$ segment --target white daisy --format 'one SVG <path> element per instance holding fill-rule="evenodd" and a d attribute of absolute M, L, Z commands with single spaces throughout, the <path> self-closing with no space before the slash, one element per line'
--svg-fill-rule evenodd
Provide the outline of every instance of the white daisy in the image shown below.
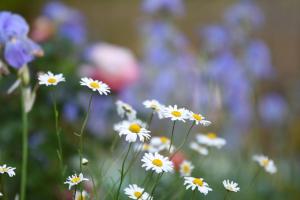
<path fill-rule="evenodd" d="M 49 70 L 48 73 L 42 74 L 41 73 L 38 77 L 39 83 L 40 85 L 44 85 L 48 86 L 51 85 L 56 85 L 60 82 L 61 82 L 65 81 L 65 77 L 64 79 L 63 74 L 59 74 L 55 75 L 51 72 Z"/>
<path fill-rule="evenodd" d="M 208 145 L 206 146 L 211 146 L 219 148 L 223 147 L 226 143 L 226 140 L 222 138 L 218 137 L 217 136 L 215 133 L 210 133 L 206 134 L 198 134 L 196 137 L 197 140 L 199 144 Z"/>
<path fill-rule="evenodd" d="M 188 112 L 188 117 L 192 122 L 193 120 L 196 125 L 200 124 L 204 126 L 208 126 L 212 123 L 211 122 L 205 119 L 205 117 L 200 114 L 197 114 L 191 111 Z"/>
<path fill-rule="evenodd" d="M 120 100 L 119 100 L 117 101 L 116 102 L 117 112 L 120 117 L 123 118 L 126 116 L 128 120 L 132 120 L 136 119 L 136 112 L 137 114 L 136 110 L 133 109 L 132 106 Z"/>
<path fill-rule="evenodd" d="M 156 100 L 147 100 L 143 102 L 143 105 L 147 108 L 149 108 L 156 112 L 158 115 L 159 119 L 162 119 L 163 118 L 163 114 L 162 110 L 163 111 L 165 106 L 161 104 Z"/>
<path fill-rule="evenodd" d="M 88 198 L 88 193 L 87 192 L 83 190 L 81 194 L 81 191 L 76 191 L 75 198 L 75 200 L 87 200 Z"/>
<path fill-rule="evenodd" d="M 179 169 L 181 176 L 185 177 L 188 176 L 190 176 L 192 172 L 192 171 L 194 168 L 193 164 L 189 161 L 184 160 L 180 165 L 180 171 Z"/>
<path fill-rule="evenodd" d="M 154 149 L 155 149 L 159 152 L 165 150 L 169 151 L 170 143 L 170 139 L 166 137 L 162 136 L 163 137 L 155 137 L 151 138 L 150 143 L 150 145 L 154 147 Z M 170 151 L 173 152 L 175 148 L 172 144 Z"/>
<path fill-rule="evenodd" d="M 68 177 L 67 180 L 63 183 L 65 184 L 69 184 L 69 190 L 70 190 L 72 186 L 77 185 L 84 181 L 88 181 L 88 179 L 83 177 L 83 174 L 81 173 L 80 172 L 79 176 L 76 174 L 73 175 Z"/>
<path fill-rule="evenodd" d="M 125 120 L 115 125 L 114 129 L 118 132 L 120 136 L 125 135 L 127 135 L 126 136 L 125 140 L 129 142 L 135 142 L 138 137 L 140 141 L 144 143 L 145 139 L 147 140 L 151 137 L 149 133 L 151 132 L 145 128 L 145 124 L 140 121 L 141 120 L 137 120 L 129 121 Z"/>
<path fill-rule="evenodd" d="M 206 147 L 202 146 L 195 142 L 191 142 L 190 144 L 190 148 L 195 151 L 202 155 L 206 155 L 204 156 L 208 155 L 208 149 Z"/>
<path fill-rule="evenodd" d="M 153 200 L 153 197 L 150 197 L 148 193 L 143 191 L 145 190 L 144 189 L 139 187 L 135 184 L 131 184 L 133 185 L 130 185 L 126 188 L 124 190 L 126 195 L 128 195 L 128 197 L 132 199 L 145 200 Z"/>
<path fill-rule="evenodd" d="M 201 178 L 188 177 L 184 177 L 185 181 L 184 180 L 184 185 L 186 185 L 186 189 L 192 188 L 190 189 L 195 190 L 196 188 L 202 193 L 206 196 L 209 191 L 212 191 L 212 187 L 211 189 L 208 184 Z"/>
<path fill-rule="evenodd" d="M 157 153 L 145 153 L 141 161 L 145 164 L 142 165 L 146 170 L 147 171 L 151 169 L 157 173 L 166 172 L 172 172 L 173 170 L 173 164 L 167 157 L 163 157 L 163 156 L 156 152 Z"/>
<path fill-rule="evenodd" d="M 236 192 L 240 191 L 240 187 L 239 189 L 238 184 L 232 181 L 231 182 L 228 180 L 223 180 L 223 185 L 225 189 L 231 192 Z"/>
<path fill-rule="evenodd" d="M 264 167 L 265 171 L 271 174 L 273 174 L 277 172 L 277 169 L 273 161 L 274 160 L 269 159 L 267 156 L 261 155 L 254 155 L 253 158 L 253 160 L 258 162 L 260 166 Z"/>
<path fill-rule="evenodd" d="M 177 108 L 177 105 L 173 105 L 175 106 L 169 106 L 164 108 L 163 111 L 163 116 L 166 118 L 171 118 L 172 122 L 173 121 L 177 120 L 185 122 L 185 118 L 186 119 L 188 118 L 187 114 L 188 116 L 188 111 L 184 108 Z"/>
<path fill-rule="evenodd" d="M 5 164 L 1 166 L 0 167 L 0 174 L 2 174 L 7 173 L 9 177 L 11 177 L 15 176 L 15 172 L 13 171 L 17 168 L 10 167 Z"/>
<path fill-rule="evenodd" d="M 138 151 L 150 152 L 155 153 L 153 152 L 158 152 L 158 150 L 156 149 L 151 145 L 147 143 L 142 143 L 140 144 L 136 144 L 134 147 L 135 150 Z"/>
<path fill-rule="evenodd" d="M 93 90 L 94 91 L 98 91 L 100 95 L 105 94 L 103 95 L 108 95 L 106 94 L 110 93 L 110 89 L 109 86 L 101 81 L 90 79 L 92 78 L 83 77 L 85 78 L 81 78 L 80 85 L 86 86 Z"/>

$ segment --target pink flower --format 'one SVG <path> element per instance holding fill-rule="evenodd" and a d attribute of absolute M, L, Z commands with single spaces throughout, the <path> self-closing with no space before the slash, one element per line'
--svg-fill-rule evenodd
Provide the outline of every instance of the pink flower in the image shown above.
<path fill-rule="evenodd" d="M 113 91 L 119 91 L 125 88 L 137 80 L 139 76 L 139 67 L 137 62 L 133 54 L 130 50 L 123 47 L 118 46 L 105 43 L 98 43 L 89 48 L 87 55 L 87 59 L 90 64 L 85 64 L 81 66 L 80 72 L 80 76 L 86 76 L 90 77 L 94 79 L 100 80 L 106 83 L 110 86 Z"/>

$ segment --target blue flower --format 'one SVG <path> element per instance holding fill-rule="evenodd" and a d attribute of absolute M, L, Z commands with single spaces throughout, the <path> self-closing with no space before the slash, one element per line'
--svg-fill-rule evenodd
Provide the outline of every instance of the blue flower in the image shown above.
<path fill-rule="evenodd" d="M 7 63 L 11 66 L 15 68 L 20 68 L 26 64 L 30 62 L 37 56 L 41 56 L 43 53 L 42 49 L 35 43 L 27 37 L 29 31 L 29 27 L 24 18 L 19 15 L 10 13 L 10 12 L 5 11 L 0 13 L 0 43 L 3 47 L 4 53 L 4 58 Z"/>
<path fill-rule="evenodd" d="M 29 31 L 29 27 L 24 18 L 19 15 L 10 13 L 11 12 L 3 11 L 5 12 L 0 12 L 0 43 L 3 44 L 8 41 L 14 38 L 19 37 L 26 37 Z"/>
<path fill-rule="evenodd" d="M 142 9 L 146 12 L 150 14 L 153 14 L 161 11 L 165 11 L 172 14 L 177 15 L 182 15 L 184 11 L 184 6 L 182 0 L 144 0 L 142 5 Z"/>

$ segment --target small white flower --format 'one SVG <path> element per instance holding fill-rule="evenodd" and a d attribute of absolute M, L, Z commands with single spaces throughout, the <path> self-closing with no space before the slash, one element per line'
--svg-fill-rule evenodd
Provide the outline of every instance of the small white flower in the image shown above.
<path fill-rule="evenodd" d="M 87 160 L 89 159 L 83 158 L 82 159 L 81 163 L 82 161 L 82 165 L 87 165 L 89 161 Z"/>
<path fill-rule="evenodd" d="M 173 105 L 175 106 L 169 106 L 164 108 L 163 111 L 163 116 L 166 118 L 171 118 L 172 121 L 178 120 L 181 121 L 186 122 L 184 121 L 188 118 L 187 114 L 188 116 L 188 111 L 184 108 L 177 108 L 177 105 Z"/>
<path fill-rule="evenodd" d="M 264 167 L 265 171 L 271 174 L 273 174 L 277 172 L 277 168 L 276 167 L 273 160 L 269 159 L 267 156 L 261 155 L 254 155 L 253 158 L 254 161 L 258 162 L 260 166 Z"/>
<path fill-rule="evenodd" d="M 70 191 L 71 187 L 79 184 L 84 181 L 88 181 L 88 179 L 83 177 L 83 175 L 81 172 L 79 175 L 75 174 L 71 176 L 70 175 L 64 183 L 65 184 L 69 184 L 69 189 Z"/>
<path fill-rule="evenodd" d="M 193 190 L 197 189 L 196 188 L 202 193 L 205 195 L 207 195 L 209 191 L 212 191 L 212 187 L 211 189 L 208 184 L 201 178 L 188 177 L 184 177 L 185 181 L 184 180 L 184 185 L 186 185 L 186 187 L 187 191 L 190 187 Z"/>
<path fill-rule="evenodd" d="M 108 95 L 106 94 L 110 93 L 110 89 L 109 86 L 101 81 L 90 79 L 92 78 L 83 77 L 85 78 L 81 78 L 80 85 L 86 86 L 93 90 L 94 91 L 98 91 L 100 95 L 105 94 L 103 95 Z"/>
<path fill-rule="evenodd" d="M 154 147 L 154 149 L 155 149 L 159 152 L 165 150 L 167 150 L 168 151 L 170 147 L 170 139 L 166 137 L 162 136 L 163 137 L 155 137 L 151 138 L 150 143 L 150 145 Z M 172 144 L 170 151 L 173 152 L 175 148 Z"/>
<path fill-rule="evenodd" d="M 87 192 L 83 190 L 81 194 L 81 191 L 76 191 L 75 198 L 75 200 L 87 200 L 88 198 L 88 193 Z"/>
<path fill-rule="evenodd" d="M 156 100 L 147 100 L 143 102 L 143 105 L 147 108 L 149 108 L 156 112 L 158 115 L 159 119 L 162 119 L 163 117 L 163 113 L 162 111 L 164 110 L 165 106 L 161 104 Z"/>
<path fill-rule="evenodd" d="M 156 149 L 151 145 L 147 143 L 142 143 L 140 144 L 136 144 L 134 147 L 135 150 L 137 151 L 152 152 L 152 153 L 154 152 L 158 152 L 158 150 Z"/>
<path fill-rule="evenodd" d="M 51 85 L 56 85 L 60 82 L 61 82 L 65 81 L 65 77 L 64 79 L 63 74 L 59 74 L 55 75 L 51 72 L 49 70 L 48 73 L 42 74 L 38 76 L 39 84 L 42 85 L 50 86 Z"/>
<path fill-rule="evenodd" d="M 208 149 L 206 147 L 202 146 L 195 142 L 191 142 L 190 144 L 190 148 L 195 151 L 202 155 L 206 156 L 207 154 L 208 156 Z"/>
<path fill-rule="evenodd" d="M 225 189 L 231 192 L 236 192 L 240 191 L 240 187 L 239 189 L 238 184 L 232 181 L 231 182 L 228 180 L 223 180 L 223 185 Z"/>
<path fill-rule="evenodd" d="M 188 118 L 192 121 L 197 125 L 200 124 L 204 126 L 208 126 L 212 123 L 211 122 L 205 119 L 205 117 L 200 114 L 197 114 L 191 111 L 189 111 L 188 114 Z"/>
<path fill-rule="evenodd" d="M 140 141 L 143 142 L 151 137 L 149 133 L 151 132 L 145 128 L 145 124 L 138 120 L 129 121 L 125 120 L 115 125 L 114 129 L 118 132 L 120 136 L 125 135 L 127 135 L 126 136 L 125 140 L 129 142 L 135 142 L 138 137 Z"/>
<path fill-rule="evenodd" d="M 226 140 L 222 138 L 218 137 L 217 136 L 215 133 L 210 133 L 206 134 L 198 134 L 196 137 L 197 140 L 199 144 L 208 145 L 206 146 L 211 146 L 219 148 L 223 147 L 226 143 Z"/>
<path fill-rule="evenodd" d="M 5 164 L 1 166 L 0 167 L 0 174 L 2 174 L 6 173 L 10 176 L 8 177 L 12 177 L 15 176 L 15 172 L 13 171 L 17 168 L 10 167 Z"/>
<path fill-rule="evenodd" d="M 145 190 L 144 189 L 139 187 L 135 184 L 131 184 L 133 185 L 129 185 L 128 187 L 124 189 L 126 196 L 127 194 L 129 198 L 139 200 L 153 200 L 153 197 L 150 197 L 148 193 L 143 191 Z"/>
<path fill-rule="evenodd" d="M 142 168 L 143 166 L 146 170 L 147 171 L 151 169 L 157 173 L 166 172 L 172 172 L 173 170 L 173 164 L 167 157 L 163 157 L 163 156 L 156 152 L 157 153 L 145 153 L 141 161 L 143 162 Z"/>
<path fill-rule="evenodd" d="M 120 100 L 119 100 L 117 101 L 116 102 L 117 112 L 120 117 L 123 118 L 126 116 L 128 120 L 132 120 L 136 119 L 136 112 L 137 114 L 136 110 L 133 109 L 132 106 Z"/>
<path fill-rule="evenodd" d="M 186 176 L 190 176 L 194 168 L 193 164 L 189 161 L 184 160 L 180 165 L 180 172 L 181 176 L 186 177 Z"/>
<path fill-rule="evenodd" d="M 3 195 L 0 191 L 0 196 L 4 196 Z"/>

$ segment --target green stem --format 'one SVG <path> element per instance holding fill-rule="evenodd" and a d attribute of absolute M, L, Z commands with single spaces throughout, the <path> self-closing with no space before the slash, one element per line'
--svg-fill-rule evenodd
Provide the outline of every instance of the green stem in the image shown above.
<path fill-rule="evenodd" d="M 150 197 L 148 198 L 153 197 L 153 195 L 157 187 L 160 180 L 164 173 L 163 171 L 161 174 L 159 174 L 155 182 L 150 194 L 152 195 L 148 196 Z"/>
<path fill-rule="evenodd" d="M 174 136 L 174 132 L 176 121 L 174 121 L 173 124 L 171 134 L 170 145 L 168 150 L 170 154 L 170 152 L 173 142 Z"/>
<path fill-rule="evenodd" d="M 60 169 L 62 177 L 63 179 L 64 177 L 64 171 L 65 173 L 63 162 L 63 156 L 61 140 L 60 133 L 60 129 L 58 124 L 59 118 L 59 113 L 57 109 L 57 105 L 56 100 L 54 92 L 51 96 L 52 96 L 53 106 L 55 121 L 55 129 L 58 145 L 57 153 L 59 161 Z"/>
<path fill-rule="evenodd" d="M 195 124 L 195 122 L 193 122 L 193 123 L 189 129 L 183 141 L 179 146 L 177 149 L 171 157 L 170 159 L 172 160 L 172 159 L 176 154 L 177 153 L 182 149 L 187 140 L 189 135 L 190 135 L 191 131 Z"/>
<path fill-rule="evenodd" d="M 25 89 L 23 85 L 21 88 L 21 97 L 22 115 L 22 162 L 21 177 L 20 200 L 25 200 L 26 198 L 26 191 L 27 175 L 27 171 L 28 153 L 28 114 L 25 109 Z"/>
<path fill-rule="evenodd" d="M 226 200 L 229 194 L 229 192 L 230 191 L 226 190 L 226 194 L 224 196 L 224 200 Z"/>
<path fill-rule="evenodd" d="M 153 119 L 154 113 L 154 111 L 151 112 L 147 125 L 148 123 L 148 127 L 147 128 L 149 129 L 151 125 Z"/>
<path fill-rule="evenodd" d="M 116 200 L 119 200 L 120 191 L 125 175 L 124 177 L 124 173 L 125 163 L 130 151 L 131 147 L 132 147 L 132 143 L 131 142 L 128 148 L 127 152 L 122 163 L 121 174 L 120 182 L 118 188 L 116 198 Z"/>
<path fill-rule="evenodd" d="M 196 189 L 193 191 L 192 198 L 191 200 L 194 200 L 196 195 Z"/>

